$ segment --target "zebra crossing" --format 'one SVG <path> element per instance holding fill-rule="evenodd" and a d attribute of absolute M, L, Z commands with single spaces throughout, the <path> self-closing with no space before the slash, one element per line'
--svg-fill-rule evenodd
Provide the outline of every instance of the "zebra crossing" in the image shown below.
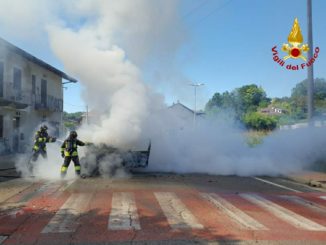
<path fill-rule="evenodd" d="M 96 209 L 103 209 L 102 215 L 107 221 L 101 223 L 100 230 L 110 232 L 135 232 L 150 229 L 155 229 L 155 225 L 168 232 L 182 231 L 189 232 L 203 232 L 221 228 L 226 224 L 231 223 L 227 226 L 228 232 L 233 233 L 244 231 L 266 234 L 270 232 L 284 232 L 280 230 L 275 231 L 277 225 L 266 221 L 266 217 L 277 221 L 289 229 L 307 232 L 318 232 L 322 240 L 326 240 L 326 204 L 322 196 L 307 196 L 303 193 L 287 195 L 268 195 L 253 193 L 244 193 L 236 194 L 193 192 L 189 193 L 155 190 L 134 191 L 128 190 L 108 190 L 103 192 L 102 200 Z M 97 202 L 98 196 L 91 192 L 66 192 L 67 184 L 63 186 L 56 184 L 50 184 L 42 187 L 30 200 L 26 200 L 25 205 L 20 211 L 25 214 L 31 212 L 30 220 L 26 219 L 19 225 L 30 226 L 29 222 L 37 222 L 38 218 L 33 219 L 36 207 L 40 211 L 48 210 L 51 203 L 45 206 L 44 202 L 50 200 L 57 202 L 51 211 L 46 214 L 46 218 L 42 218 L 42 222 L 39 226 L 37 233 L 41 236 L 53 234 L 66 234 L 78 232 L 79 227 L 93 225 L 82 217 L 92 210 L 92 205 Z M 6 216 L 6 212 L 2 210 L 0 214 L 0 244 L 6 241 L 9 232 L 2 232 L 6 224 L 13 224 L 18 220 L 16 216 Z M 152 226 L 144 223 L 155 219 L 157 220 Z M 289 208 L 289 204 L 294 205 L 295 208 Z M 21 199 L 26 199 L 26 195 Z M 13 233 L 17 230 L 13 228 Z"/>
<path fill-rule="evenodd" d="M 272 202 L 256 194 L 240 194 L 240 196 L 257 205 L 261 207 L 272 214 L 286 222 L 296 227 L 297 228 L 305 230 L 318 231 L 326 231 L 326 227 L 325 227 L 314 222 L 300 215 L 295 213 L 292 211 Z"/>
<path fill-rule="evenodd" d="M 84 213 L 92 200 L 92 194 L 88 193 L 73 193 L 60 208 L 42 231 L 41 233 L 58 233 L 75 232 L 79 224 L 78 217 Z M 112 197 L 111 210 L 108 219 L 107 230 L 141 230 L 140 220 L 141 218 L 138 211 L 134 193 L 130 192 L 113 192 Z M 204 229 L 204 225 L 199 222 L 195 215 L 186 206 L 176 193 L 170 192 L 153 192 L 154 195 L 171 229 Z M 300 230 L 315 231 L 326 231 L 326 226 L 317 223 L 277 204 L 265 198 L 258 194 L 240 193 L 240 197 L 263 209 L 270 214 L 278 218 Z M 198 193 L 203 202 L 209 202 L 237 224 L 241 229 L 254 230 L 269 230 L 269 228 L 253 218 L 224 198 L 215 193 Z M 319 204 L 314 204 L 298 196 L 288 196 L 280 195 L 279 198 L 286 199 L 303 207 L 312 209 L 321 214 L 325 215 L 326 208 Z"/>

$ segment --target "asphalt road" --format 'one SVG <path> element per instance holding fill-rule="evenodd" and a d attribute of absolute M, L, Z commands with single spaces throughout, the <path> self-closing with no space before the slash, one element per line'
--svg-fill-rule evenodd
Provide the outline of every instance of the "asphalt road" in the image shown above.
<path fill-rule="evenodd" d="M 0 244 L 258 244 L 326 244 L 326 193 L 319 189 L 315 189 L 281 178 L 196 175 L 195 174 L 181 175 L 154 173 L 138 173 L 122 179 L 93 178 L 64 180 L 45 180 L 2 177 L 0 184 Z"/>

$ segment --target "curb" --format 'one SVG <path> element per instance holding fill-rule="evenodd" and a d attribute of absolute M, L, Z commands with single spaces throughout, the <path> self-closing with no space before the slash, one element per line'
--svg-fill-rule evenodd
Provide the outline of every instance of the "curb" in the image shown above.
<path fill-rule="evenodd" d="M 321 188 L 326 189 L 326 179 L 324 180 L 315 179 L 307 177 L 306 178 L 302 177 L 294 176 L 287 176 L 287 178 L 293 181 L 310 186 L 310 187 Z"/>

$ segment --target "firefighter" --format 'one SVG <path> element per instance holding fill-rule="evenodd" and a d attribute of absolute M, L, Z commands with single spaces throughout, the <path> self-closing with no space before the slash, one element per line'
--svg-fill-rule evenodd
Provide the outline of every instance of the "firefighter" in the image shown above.
<path fill-rule="evenodd" d="M 46 125 L 42 125 L 38 131 L 35 134 L 33 150 L 32 162 L 33 161 L 35 162 L 38 158 L 40 153 L 45 160 L 47 158 L 46 143 L 56 142 L 56 138 L 48 135 L 47 131 L 48 127 Z"/>
<path fill-rule="evenodd" d="M 77 132 L 75 131 L 71 131 L 68 137 L 63 143 L 61 147 L 61 154 L 64 159 L 64 162 L 61 168 L 61 177 L 64 178 L 67 172 L 68 167 L 72 159 L 73 163 L 74 161 L 75 172 L 77 176 L 80 176 L 81 168 L 78 155 L 77 146 L 83 146 L 87 145 L 83 142 L 77 139 Z"/>

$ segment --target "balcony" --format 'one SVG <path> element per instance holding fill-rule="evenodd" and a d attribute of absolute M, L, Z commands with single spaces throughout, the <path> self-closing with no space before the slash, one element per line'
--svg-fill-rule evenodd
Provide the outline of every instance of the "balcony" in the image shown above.
<path fill-rule="evenodd" d="M 4 92 L 2 96 L 0 96 L 0 107 L 10 107 L 16 109 L 24 109 L 30 105 L 31 103 L 31 99 L 30 92 L 28 91 L 20 90 L 16 89 L 13 87 L 13 83 L 5 83 L 4 86 Z"/>
<path fill-rule="evenodd" d="M 34 107 L 35 110 L 45 111 L 58 112 L 62 112 L 63 110 L 63 100 L 50 95 L 48 95 L 42 99 L 41 95 L 33 95 L 35 96 Z"/>

